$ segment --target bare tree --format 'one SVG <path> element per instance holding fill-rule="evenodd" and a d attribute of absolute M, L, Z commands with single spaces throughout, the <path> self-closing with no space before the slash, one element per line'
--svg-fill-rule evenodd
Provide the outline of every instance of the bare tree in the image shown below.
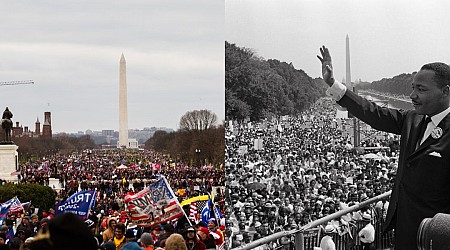
<path fill-rule="evenodd" d="M 180 130 L 188 131 L 192 131 L 197 130 L 197 131 L 206 130 L 211 127 L 212 127 L 216 124 L 217 120 L 217 115 L 214 113 L 208 110 L 193 110 L 195 111 L 190 111 L 188 112 L 180 118 Z"/>

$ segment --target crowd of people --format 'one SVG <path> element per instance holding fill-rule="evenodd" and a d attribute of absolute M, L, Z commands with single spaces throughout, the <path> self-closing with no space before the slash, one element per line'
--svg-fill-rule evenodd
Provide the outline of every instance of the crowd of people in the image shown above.
<path fill-rule="evenodd" d="M 226 240 L 226 247 L 233 248 L 281 231 L 296 229 L 310 222 L 390 190 L 395 177 L 398 147 L 397 138 L 375 133 L 371 138 L 363 138 L 360 146 L 374 150 L 370 158 L 360 149 L 352 146 L 349 130 L 351 120 L 335 119 L 335 106 L 329 98 L 319 99 L 311 109 L 295 118 L 287 117 L 253 123 L 227 124 L 225 171 L 220 167 L 205 166 L 193 167 L 160 154 L 148 151 L 89 150 L 68 155 L 55 155 L 36 161 L 30 161 L 20 166 L 21 172 L 19 178 L 21 183 L 36 183 L 53 186 L 57 192 L 57 201 L 63 201 L 76 192 L 83 190 L 97 190 L 99 193 L 95 208 L 91 211 L 87 224 L 98 237 L 95 238 L 98 245 L 105 249 L 115 243 L 114 249 L 121 249 L 126 241 L 116 244 L 116 231 L 131 243 L 141 238 L 139 247 L 143 247 L 150 234 L 154 249 L 164 246 L 160 242 L 169 234 L 179 234 L 192 249 L 203 249 L 202 244 L 212 249 L 219 248 L 214 242 Z M 138 192 L 157 180 L 163 174 L 180 200 L 211 193 L 214 187 L 227 186 L 227 193 L 219 192 L 216 201 L 226 218 L 226 226 L 217 222 L 194 224 L 190 228 L 169 223 L 148 228 L 135 226 L 126 211 L 124 195 Z M 54 216 L 54 209 L 49 209 L 38 214 L 28 211 L 19 218 L 9 215 L 5 222 L 6 227 L 14 225 L 13 221 L 17 221 L 16 239 L 11 239 L 10 244 L 21 241 L 22 245 L 37 234 L 40 228 Z M 365 210 L 342 220 L 331 222 L 333 230 L 327 225 L 323 225 L 323 235 L 347 232 L 353 221 L 363 221 Z M 262 247 L 273 249 L 292 245 L 292 240 L 285 237 Z M 380 209 L 368 211 L 372 221 L 375 213 L 386 213 L 387 201 L 376 205 Z M 58 183 L 50 183 L 51 178 L 58 178 Z M 193 241 L 191 232 L 198 236 Z"/>
<path fill-rule="evenodd" d="M 372 137 L 361 138 L 361 148 L 352 147 L 351 134 L 348 130 L 352 121 L 348 119 L 335 119 L 336 109 L 332 100 L 327 97 L 317 101 L 311 109 L 296 117 L 283 117 L 279 119 L 261 121 L 255 124 L 248 122 L 227 124 L 225 164 L 226 184 L 228 192 L 226 197 L 227 235 L 230 240 L 230 246 L 236 247 L 280 231 L 296 229 L 310 222 L 391 190 L 394 182 L 397 165 L 398 138 L 371 131 Z M 345 233 L 345 226 L 352 225 L 354 221 L 362 221 L 364 212 L 368 212 L 373 221 L 376 211 L 385 215 L 388 201 L 377 203 L 377 208 L 369 209 L 350 215 L 343 220 L 331 222 L 338 233 Z M 264 247 L 272 249 L 291 245 L 292 241 L 283 238 Z M 372 149 L 372 155 L 362 151 L 362 147 Z"/>
<path fill-rule="evenodd" d="M 97 190 L 97 197 L 95 206 L 90 212 L 82 226 L 91 229 L 94 236 L 96 249 L 185 249 L 172 247 L 183 243 L 189 249 L 218 249 L 224 241 L 223 233 L 224 227 L 223 219 L 219 218 L 206 221 L 201 220 L 201 207 L 196 216 L 189 221 L 185 216 L 169 221 L 158 224 L 144 225 L 132 220 L 124 200 L 125 196 L 135 194 L 157 181 L 161 176 L 165 177 L 179 202 L 197 196 L 214 194 L 215 206 L 224 213 L 224 194 L 223 189 L 225 178 L 222 166 L 193 166 L 183 162 L 173 160 L 168 156 L 151 151 L 143 150 L 130 151 L 122 150 L 84 150 L 86 151 L 64 155 L 54 155 L 38 160 L 30 161 L 20 165 L 21 172 L 19 176 L 20 183 L 36 183 L 53 187 L 57 196 L 55 203 L 65 200 L 73 194 L 85 190 Z M 48 231 L 52 221 L 62 216 L 56 215 L 53 208 L 36 212 L 35 207 L 31 206 L 18 213 L 8 213 L 0 235 L 0 248 L 5 247 L 12 249 L 36 249 L 31 242 L 41 239 L 43 231 Z M 188 204 L 183 206 L 186 216 L 192 215 Z M 7 232 L 14 227 L 13 237 L 6 239 Z M 63 248 L 46 248 L 49 249 L 70 249 L 65 244 Z M 78 249 L 93 249 L 86 246 Z M 9 243 L 2 245 L 1 239 Z"/>
<path fill-rule="evenodd" d="M 26 215 L 20 218 L 20 223 L 17 227 L 15 237 L 11 239 L 7 239 L 8 225 L 3 225 L 0 229 L 0 249 L 25 249 L 36 250 L 77 249 L 95 250 L 99 249 L 110 250 L 116 250 L 120 249 L 127 250 L 145 249 L 168 250 L 192 250 L 219 249 L 224 241 L 224 237 L 215 219 L 210 219 L 207 225 L 200 223 L 187 226 L 182 229 L 171 223 L 166 223 L 150 228 L 137 228 L 118 221 L 116 217 L 108 217 L 108 225 L 105 230 L 98 232 L 96 229 L 95 222 L 90 219 L 84 221 L 77 215 L 70 213 L 65 213 L 52 218 L 46 217 L 39 221 L 38 216 L 34 214 L 30 217 Z M 11 220 L 10 216 L 7 220 Z"/>

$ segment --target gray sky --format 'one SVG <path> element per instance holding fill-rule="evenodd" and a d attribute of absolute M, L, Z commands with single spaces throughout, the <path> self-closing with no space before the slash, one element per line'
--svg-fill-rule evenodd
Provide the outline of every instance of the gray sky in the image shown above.
<path fill-rule="evenodd" d="M 313 78 L 321 76 L 320 62 L 316 57 L 319 53 L 319 47 L 324 44 L 329 48 L 333 59 L 335 78 L 340 81 L 345 77 L 345 38 L 348 33 L 350 40 L 351 68 L 352 80 L 360 78 L 364 81 L 374 81 L 395 76 L 404 73 L 418 71 L 423 64 L 436 61 L 450 63 L 450 16 L 447 12 L 450 8 L 450 1 L 442 0 L 434 1 L 400 0 L 367 0 L 361 1 L 344 0 L 225 0 L 226 26 L 225 39 L 241 47 L 253 48 L 258 55 L 266 59 L 275 59 L 293 63 L 295 68 L 302 69 Z"/>
<path fill-rule="evenodd" d="M 2 34 L 0 42 L 0 81 L 35 80 L 35 85 L 0 86 L 0 108 L 2 113 L 7 105 L 14 115 L 13 122 L 17 121 L 33 130 L 37 116 L 43 124 L 43 113 L 51 110 L 53 132 L 70 132 L 107 129 L 118 130 L 119 59 L 123 52 L 127 62 L 129 128 L 160 127 L 178 128 L 181 115 L 196 109 L 207 109 L 217 114 L 220 123 L 224 118 L 224 0 L 141 0 L 119 1 L 110 0 L 92 1 L 85 0 L 71 1 L 66 0 L 52 1 L 38 0 L 31 1 L 2 1 L 0 5 L 0 30 Z"/>

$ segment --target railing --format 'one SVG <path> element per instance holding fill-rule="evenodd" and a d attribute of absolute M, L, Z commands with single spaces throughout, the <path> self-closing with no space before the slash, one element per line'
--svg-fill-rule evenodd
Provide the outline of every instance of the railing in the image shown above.
<path fill-rule="evenodd" d="M 308 250 L 319 246 L 320 238 L 320 231 L 319 226 L 325 224 L 330 221 L 352 212 L 357 211 L 381 200 L 385 199 L 391 195 L 391 190 L 385 193 L 372 198 L 350 207 L 336 212 L 330 215 L 323 217 L 304 226 L 299 229 L 279 232 L 257 240 L 245 245 L 231 249 L 234 250 L 242 250 L 253 249 L 259 246 L 281 239 L 282 237 L 293 238 L 293 241 L 291 241 L 290 246 L 282 249 Z M 336 245 L 336 249 L 362 249 L 357 235 L 359 231 L 365 225 L 361 222 L 356 222 L 354 227 L 350 227 L 350 235 L 349 233 L 342 235 L 334 234 L 333 239 Z M 393 247 L 393 231 L 388 232 L 385 234 L 382 233 L 382 226 L 384 222 L 383 215 L 380 213 L 374 226 L 376 234 L 375 241 L 376 249 L 387 249 Z"/>

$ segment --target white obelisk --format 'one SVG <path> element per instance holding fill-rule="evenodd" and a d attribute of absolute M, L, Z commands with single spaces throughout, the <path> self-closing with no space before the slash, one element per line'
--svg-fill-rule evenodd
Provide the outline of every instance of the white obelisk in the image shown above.
<path fill-rule="evenodd" d="M 126 71 L 126 63 L 124 55 L 123 56 L 123 52 L 120 59 L 120 65 L 119 88 L 119 135 L 118 148 L 128 148 L 128 122 L 127 99 L 127 94 Z"/>
<path fill-rule="evenodd" d="M 353 87 L 351 80 L 350 62 L 350 52 L 349 41 L 349 37 L 347 33 L 346 40 L 346 86 L 350 88 L 351 87 Z"/>

